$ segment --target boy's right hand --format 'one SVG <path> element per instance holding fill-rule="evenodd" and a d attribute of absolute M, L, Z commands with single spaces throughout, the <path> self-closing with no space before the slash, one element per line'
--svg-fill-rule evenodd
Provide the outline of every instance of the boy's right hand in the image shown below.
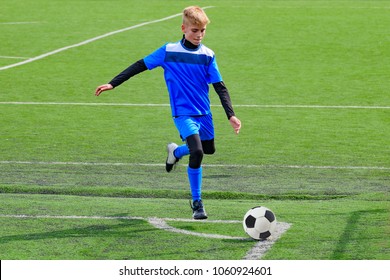
<path fill-rule="evenodd" d="M 113 86 L 110 84 L 103 84 L 105 85 L 100 85 L 100 86 L 96 88 L 95 93 L 96 96 L 98 96 L 104 91 L 113 89 Z"/>

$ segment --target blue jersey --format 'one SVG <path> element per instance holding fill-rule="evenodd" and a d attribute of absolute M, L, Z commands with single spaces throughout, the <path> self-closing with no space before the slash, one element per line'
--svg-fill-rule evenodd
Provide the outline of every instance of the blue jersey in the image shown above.
<path fill-rule="evenodd" d="M 163 46 L 144 58 L 145 65 L 150 70 L 159 66 L 164 69 L 164 76 L 169 93 L 172 116 L 193 116 L 206 115 L 210 113 L 209 84 L 214 83 L 221 82 L 222 78 L 217 65 L 215 55 L 213 51 L 202 44 L 196 49 L 188 49 L 180 41 L 175 43 L 169 43 Z"/>

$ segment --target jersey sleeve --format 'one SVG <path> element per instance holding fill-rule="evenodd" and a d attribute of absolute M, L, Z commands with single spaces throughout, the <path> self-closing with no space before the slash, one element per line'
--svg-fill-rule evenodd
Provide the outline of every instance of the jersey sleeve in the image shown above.
<path fill-rule="evenodd" d="M 211 84 L 215 83 L 220 82 L 222 81 L 222 77 L 219 70 L 216 60 L 216 58 L 214 55 L 211 59 L 208 69 L 208 74 L 207 79 L 208 77 L 208 83 Z"/>
<path fill-rule="evenodd" d="M 145 64 L 149 71 L 159 66 L 162 66 L 164 62 L 166 54 L 166 44 L 144 58 L 144 60 Z"/>

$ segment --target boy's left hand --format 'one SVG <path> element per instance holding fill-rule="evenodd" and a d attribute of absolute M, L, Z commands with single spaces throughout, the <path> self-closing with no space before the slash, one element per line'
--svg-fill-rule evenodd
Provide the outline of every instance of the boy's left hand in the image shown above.
<path fill-rule="evenodd" d="M 110 84 L 105 84 L 103 85 L 102 85 L 96 88 L 95 93 L 96 96 L 99 96 L 103 91 L 112 90 L 113 88 L 114 87 Z"/>
<path fill-rule="evenodd" d="M 239 134 L 241 127 L 241 122 L 237 117 L 233 116 L 231 117 L 230 117 L 229 121 L 234 130 L 236 134 Z"/>

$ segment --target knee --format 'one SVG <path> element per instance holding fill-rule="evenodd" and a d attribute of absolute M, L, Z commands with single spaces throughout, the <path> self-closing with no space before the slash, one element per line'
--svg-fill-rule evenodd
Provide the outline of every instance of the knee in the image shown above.
<path fill-rule="evenodd" d="M 213 140 L 208 140 L 202 141 L 202 145 L 204 153 L 205 154 L 214 154 L 216 150 L 215 147 L 214 140 L 212 139 Z"/>
<path fill-rule="evenodd" d="M 202 149 L 201 148 L 197 148 L 190 151 L 190 153 L 189 166 L 192 168 L 198 168 L 202 165 L 201 164 L 203 158 L 203 154 L 204 154 Z"/>
<path fill-rule="evenodd" d="M 206 147 L 208 148 L 204 149 L 204 154 L 206 154 L 210 155 L 214 154 L 216 150 L 215 147 Z"/>
<path fill-rule="evenodd" d="M 192 158 L 198 161 L 201 161 L 203 157 L 204 154 L 203 149 L 199 148 L 195 149 L 194 149 L 190 151 L 190 158 Z"/>

